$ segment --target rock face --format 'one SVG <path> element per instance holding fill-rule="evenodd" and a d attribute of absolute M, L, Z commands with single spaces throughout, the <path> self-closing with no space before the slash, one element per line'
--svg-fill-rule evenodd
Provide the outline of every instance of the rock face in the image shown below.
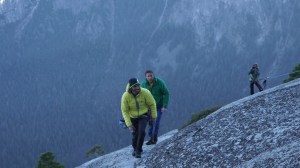
<path fill-rule="evenodd" d="M 154 148 L 149 156 L 139 161 L 138 166 L 153 167 L 228 167 L 300 167 L 300 161 L 300 80 L 298 80 L 287 84 L 283 84 L 279 86 L 245 98 L 225 106 L 206 118 L 184 129 L 168 140 L 160 144 Z"/>
<path fill-rule="evenodd" d="M 132 146 L 129 146 L 122 149 L 97 158 L 83 164 L 75 168 L 97 168 L 102 167 L 113 168 L 111 167 L 118 168 L 116 167 L 125 168 L 131 168 L 135 166 L 137 160 L 140 160 L 132 156 Z M 177 130 L 173 130 L 159 137 L 157 144 L 159 144 L 164 141 L 168 139 L 178 132 Z M 142 157 L 146 157 L 150 154 L 150 150 L 156 146 L 150 145 L 145 145 L 144 143 Z"/>

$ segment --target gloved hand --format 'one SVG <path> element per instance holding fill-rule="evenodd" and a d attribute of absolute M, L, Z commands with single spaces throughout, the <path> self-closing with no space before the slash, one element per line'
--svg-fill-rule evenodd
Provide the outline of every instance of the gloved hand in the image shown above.
<path fill-rule="evenodd" d="M 151 125 L 153 125 L 153 122 L 156 120 L 154 118 L 150 117 L 149 118 L 148 124 Z"/>
<path fill-rule="evenodd" d="M 132 125 L 127 128 L 129 129 L 131 133 L 134 133 L 135 131 L 135 127 Z"/>

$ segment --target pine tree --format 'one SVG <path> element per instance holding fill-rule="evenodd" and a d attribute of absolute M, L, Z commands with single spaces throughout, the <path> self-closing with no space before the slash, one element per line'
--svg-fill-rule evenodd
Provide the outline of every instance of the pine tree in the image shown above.
<path fill-rule="evenodd" d="M 54 160 L 55 157 L 53 153 L 51 152 L 45 152 L 47 153 L 42 153 L 40 157 L 40 161 L 39 159 L 37 168 L 64 168 L 64 166 L 63 165 L 59 163 Z"/>
<path fill-rule="evenodd" d="M 300 78 L 300 64 L 298 64 L 289 75 L 289 78 L 285 80 L 284 79 L 284 83 L 294 80 L 298 78 Z"/>
<path fill-rule="evenodd" d="M 95 155 L 97 158 L 97 156 L 101 156 L 104 155 L 105 152 L 104 152 L 103 148 L 99 145 L 98 144 L 96 145 L 91 149 L 87 152 L 85 156 L 88 157 L 92 156 L 90 155 Z"/>

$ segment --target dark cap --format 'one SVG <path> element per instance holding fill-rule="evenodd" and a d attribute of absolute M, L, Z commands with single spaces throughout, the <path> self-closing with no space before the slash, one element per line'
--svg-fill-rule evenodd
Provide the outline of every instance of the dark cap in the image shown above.
<path fill-rule="evenodd" d="M 137 78 L 131 78 L 128 83 L 129 83 L 129 88 L 131 88 L 136 85 L 140 85 L 140 84 Z"/>

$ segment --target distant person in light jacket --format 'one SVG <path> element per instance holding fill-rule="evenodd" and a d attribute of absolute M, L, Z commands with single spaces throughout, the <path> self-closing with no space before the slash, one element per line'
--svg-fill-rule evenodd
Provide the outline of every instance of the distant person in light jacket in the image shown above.
<path fill-rule="evenodd" d="M 252 67 L 248 74 L 249 75 L 250 85 L 250 94 L 253 95 L 254 93 L 254 84 L 258 87 L 259 91 L 263 91 L 263 89 L 259 82 L 259 77 L 260 73 L 259 70 L 258 65 L 256 62 Z"/>
<path fill-rule="evenodd" d="M 145 78 L 146 78 L 142 83 L 142 87 L 147 89 L 150 91 L 154 98 L 156 102 L 157 110 L 157 116 L 156 120 L 150 120 L 149 125 L 148 135 L 151 139 L 145 144 L 148 145 L 156 144 L 158 139 L 158 132 L 162 115 L 164 113 L 168 110 L 167 109 L 169 101 L 169 92 L 167 87 L 165 83 L 162 79 L 155 77 L 153 71 L 149 70 L 148 69 L 145 73 Z"/>
<path fill-rule="evenodd" d="M 146 136 L 145 130 L 150 117 L 154 120 L 157 116 L 156 104 L 154 99 L 150 92 L 146 89 L 140 87 L 140 84 L 136 78 L 131 78 L 128 83 L 125 91 L 122 97 L 121 102 L 121 108 L 123 117 L 127 126 L 132 134 L 132 143 L 133 151 L 132 155 L 137 158 L 141 158 L 141 154 L 143 150 L 142 147 L 144 142 L 145 134 Z M 147 113 L 150 109 L 150 114 Z"/>

